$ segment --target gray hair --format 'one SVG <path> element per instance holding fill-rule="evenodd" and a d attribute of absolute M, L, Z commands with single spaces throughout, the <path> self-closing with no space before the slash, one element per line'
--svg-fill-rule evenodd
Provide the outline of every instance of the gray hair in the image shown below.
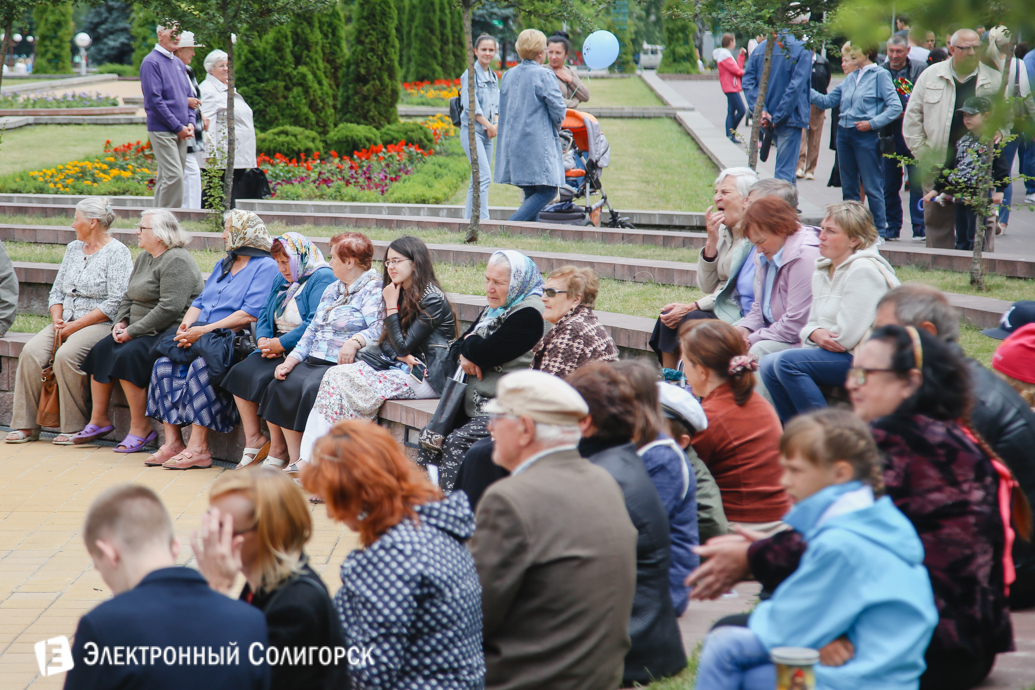
<path fill-rule="evenodd" d="M 798 205 L 798 195 L 796 186 L 786 180 L 778 178 L 768 178 L 757 181 L 750 188 L 750 193 L 754 195 L 754 200 L 769 196 L 776 196 L 786 201 L 792 208 L 797 209 Z"/>
<path fill-rule="evenodd" d="M 76 206 L 76 210 L 87 220 L 97 220 L 106 230 L 112 226 L 117 218 L 111 204 L 111 200 L 107 197 L 88 197 L 81 200 Z"/>
<path fill-rule="evenodd" d="M 934 325 L 939 338 L 948 342 L 958 342 L 960 336 L 959 315 L 941 291 L 936 288 L 924 284 L 908 283 L 888 291 L 878 303 L 878 309 L 886 305 L 893 305 L 895 317 L 900 325 L 918 327 L 924 322 L 929 322 Z"/>
<path fill-rule="evenodd" d="M 141 220 L 151 217 L 151 229 L 156 238 L 168 249 L 176 247 L 186 247 L 190 242 L 190 236 L 181 226 L 173 213 L 165 209 L 145 209 L 141 215 Z"/>
<path fill-rule="evenodd" d="M 536 441 L 545 446 L 552 446 L 573 444 L 577 444 L 581 438 L 581 432 L 579 427 L 575 425 L 559 425 L 540 423 L 535 423 L 536 432 L 535 437 Z"/>
<path fill-rule="evenodd" d="M 216 49 L 206 55 L 203 65 L 207 73 L 211 73 L 219 61 L 228 60 L 228 55 L 224 50 Z"/>
<path fill-rule="evenodd" d="M 958 46 L 959 41 L 962 40 L 963 34 L 970 34 L 979 39 L 980 38 L 975 30 L 967 28 L 962 28 L 953 33 L 950 40 L 950 45 L 954 47 Z"/>
<path fill-rule="evenodd" d="M 510 262 L 507 256 L 501 252 L 496 252 L 491 255 L 487 263 L 487 266 L 502 265 L 510 268 Z"/>
<path fill-rule="evenodd" d="M 741 196 L 746 199 L 752 185 L 759 181 L 757 173 L 753 170 L 747 167 L 733 167 L 722 170 L 719 174 L 714 183 L 714 187 L 718 187 L 726 177 L 735 177 L 736 181 L 737 189 Z"/>
<path fill-rule="evenodd" d="M 908 47 L 908 42 L 905 37 L 896 34 L 891 36 L 888 40 L 887 43 L 888 46 L 893 45 L 905 47 Z"/>

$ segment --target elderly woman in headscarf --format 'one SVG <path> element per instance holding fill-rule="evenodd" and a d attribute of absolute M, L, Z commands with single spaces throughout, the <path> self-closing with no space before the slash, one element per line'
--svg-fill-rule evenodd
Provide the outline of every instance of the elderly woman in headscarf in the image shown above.
<path fill-rule="evenodd" d="M 214 50 L 205 56 L 204 67 L 208 75 L 200 85 L 202 115 L 207 125 L 206 157 L 203 167 L 225 168 L 228 149 L 227 97 L 229 74 L 227 53 L 221 50 Z M 238 198 L 248 198 L 241 195 L 240 182 L 245 171 L 257 167 L 256 148 L 256 135 L 252 110 L 238 90 L 234 96 L 234 175 L 231 208 Z"/>
<path fill-rule="evenodd" d="M 158 358 L 152 371 L 147 404 L 147 415 L 163 421 L 166 443 L 144 462 L 150 466 L 161 465 L 168 469 L 179 470 L 210 467 L 213 460 L 208 446 L 208 430 L 229 433 L 238 421 L 231 395 L 223 390 L 213 378 L 217 363 L 225 373 L 228 362 L 209 362 L 198 352 L 207 352 L 217 329 L 236 331 L 256 321 L 279 273 L 277 263 L 271 256 L 272 240 L 262 220 L 253 212 L 232 210 L 227 213 L 223 236 L 227 253 L 216 265 L 199 296 L 187 311 L 169 344 L 164 337 L 157 347 L 161 352 L 164 344 L 173 345 L 167 356 Z M 188 424 L 192 426 L 189 443 L 183 443 L 181 427 Z"/>
<path fill-rule="evenodd" d="M 466 453 L 475 442 L 488 436 L 488 416 L 483 410 L 485 403 L 495 397 L 497 383 L 502 376 L 511 371 L 530 368 L 533 358 L 532 350 L 550 327 L 543 317 L 544 280 L 536 264 L 528 257 L 514 250 L 499 250 L 491 256 L 486 269 L 486 296 L 488 304 L 474 324 L 453 347 L 453 352 L 467 377 L 464 412 L 468 420 L 443 439 L 441 454 L 422 447 L 417 463 L 429 468 L 429 472 L 445 491 L 451 491 L 457 474 Z"/>
<path fill-rule="evenodd" d="M 289 232 L 272 240 L 271 256 L 276 260 L 281 276 L 276 278 L 260 314 L 256 329 L 257 349 L 231 369 L 222 382 L 222 388 L 233 395 L 245 433 L 245 448 L 237 468 L 264 460 L 268 455 L 287 458 L 287 444 L 278 427 L 271 426 L 269 440 L 262 436 L 258 408 L 266 389 L 274 380 L 275 370 L 284 360 L 286 353 L 293 349 L 307 329 L 328 286 L 336 280 L 333 272 L 320 250 L 306 237 L 296 232 Z"/>

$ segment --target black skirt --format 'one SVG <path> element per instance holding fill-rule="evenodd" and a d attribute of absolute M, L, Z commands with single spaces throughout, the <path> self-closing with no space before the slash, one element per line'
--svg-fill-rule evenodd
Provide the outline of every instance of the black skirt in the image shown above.
<path fill-rule="evenodd" d="M 258 354 L 252 354 L 233 366 L 224 378 L 221 385 L 223 389 L 240 398 L 255 403 L 260 402 L 267 388 L 275 379 L 275 368 L 286 361 L 283 356 L 270 359 L 262 357 Z"/>
<path fill-rule="evenodd" d="M 126 343 L 116 343 L 110 334 L 95 344 L 86 357 L 81 367 L 84 372 L 91 375 L 98 383 L 107 384 L 117 379 L 127 381 L 137 387 L 147 390 L 149 385 L 153 366 L 160 356 L 154 349 L 162 334 L 136 337 Z"/>
<path fill-rule="evenodd" d="M 318 393 L 323 377 L 329 368 L 337 363 L 308 358 L 305 362 L 298 363 L 284 381 L 274 379 L 267 387 L 259 405 L 259 416 L 270 423 L 299 432 L 303 432 Z"/>
<path fill-rule="evenodd" d="M 696 310 L 687 313 L 682 319 L 678 327 L 674 329 L 665 325 L 660 318 L 656 322 L 654 330 L 649 341 L 649 345 L 660 357 L 661 353 L 677 353 L 681 350 L 678 336 L 679 330 L 683 323 L 689 320 L 710 319 L 718 318 L 713 312 Z"/>

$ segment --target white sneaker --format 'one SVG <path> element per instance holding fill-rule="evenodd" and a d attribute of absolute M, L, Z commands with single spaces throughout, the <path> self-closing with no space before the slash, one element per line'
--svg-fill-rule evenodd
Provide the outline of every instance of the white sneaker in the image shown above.
<path fill-rule="evenodd" d="M 1035 193 L 1031 193 L 1033 194 L 1027 194 L 1025 197 L 1025 203 L 1030 203 L 1035 204 Z"/>
<path fill-rule="evenodd" d="M 816 179 L 814 174 L 810 172 L 811 173 L 806 173 L 804 179 L 808 180 L 812 180 Z"/>
<path fill-rule="evenodd" d="M 800 168 L 796 170 L 796 176 L 799 180 L 805 176 L 805 170 L 801 168 Z"/>

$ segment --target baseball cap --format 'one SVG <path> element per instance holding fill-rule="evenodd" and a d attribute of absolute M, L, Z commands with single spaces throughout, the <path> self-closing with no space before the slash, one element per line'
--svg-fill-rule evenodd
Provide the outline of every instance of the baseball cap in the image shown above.
<path fill-rule="evenodd" d="M 706 414 L 697 399 L 690 393 L 683 388 L 669 383 L 659 382 L 658 387 L 660 404 L 664 415 L 668 418 L 681 422 L 693 432 L 698 433 L 706 429 L 708 425 Z"/>
<path fill-rule="evenodd" d="M 981 331 L 984 335 L 1001 340 L 1005 339 L 1016 330 L 1030 323 L 1035 323 L 1035 301 L 1015 301 L 1011 306 L 1000 318 L 999 327 L 987 329 Z"/>
<path fill-rule="evenodd" d="M 522 370 L 505 375 L 499 381 L 497 387 L 497 396 L 485 404 L 484 411 L 491 414 L 504 414 L 519 417 L 529 417 L 538 423 L 561 425 L 575 425 L 589 414 L 589 408 L 582 396 L 569 384 L 558 377 L 537 370 Z"/>
<path fill-rule="evenodd" d="M 968 98 L 965 102 L 963 106 L 958 109 L 958 112 L 962 112 L 966 114 L 970 114 L 987 113 L 991 111 L 991 101 L 985 97 L 976 96 Z"/>
<path fill-rule="evenodd" d="M 993 356 L 992 363 L 992 368 L 1015 379 L 1028 383 L 1035 384 L 1035 324 L 1029 324 L 1019 328 L 998 346 Z"/>

